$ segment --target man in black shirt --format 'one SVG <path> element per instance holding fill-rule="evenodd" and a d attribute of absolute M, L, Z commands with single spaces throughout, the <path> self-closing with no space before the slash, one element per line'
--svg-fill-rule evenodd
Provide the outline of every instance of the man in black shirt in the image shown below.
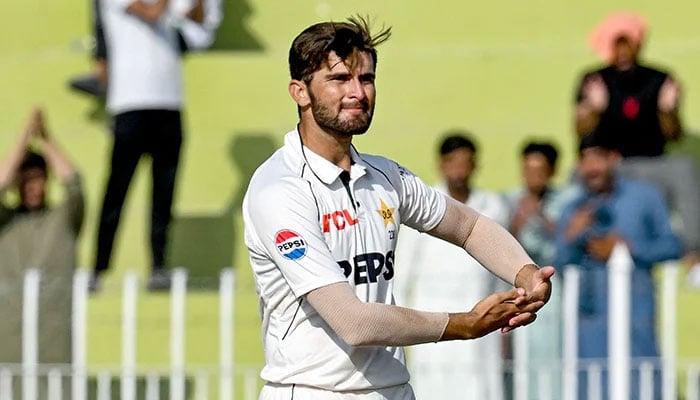
<path fill-rule="evenodd" d="M 700 264 L 700 184 L 695 164 L 690 159 L 665 155 L 666 142 L 681 140 L 683 133 L 678 111 L 680 102 L 681 88 L 675 79 L 667 73 L 640 64 L 638 58 L 647 25 L 640 16 L 632 13 L 619 13 L 609 17 L 598 26 L 591 37 L 591 46 L 607 63 L 606 67 L 585 73 L 578 88 L 575 113 L 578 138 L 593 133 L 604 137 L 625 157 L 621 167 L 623 173 L 633 177 L 652 180 L 662 188 L 683 221 L 683 233 L 689 265 Z"/>

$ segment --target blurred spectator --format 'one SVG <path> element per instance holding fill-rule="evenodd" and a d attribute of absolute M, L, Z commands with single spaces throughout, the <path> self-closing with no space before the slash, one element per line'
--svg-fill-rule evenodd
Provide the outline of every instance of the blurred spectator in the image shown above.
<path fill-rule="evenodd" d="M 511 211 L 509 229 L 539 266 L 553 265 L 555 250 L 555 226 L 570 191 L 556 189 L 552 184 L 552 179 L 555 174 L 558 152 L 552 144 L 545 142 L 528 142 L 523 146 L 521 167 L 524 186 L 506 193 L 505 197 Z M 559 274 L 551 278 L 553 283 L 549 306 L 542 309 L 538 314 L 537 323 L 527 327 L 529 371 L 549 371 L 552 383 L 553 393 L 561 393 L 561 382 L 558 366 L 561 359 L 562 334 L 561 329 L 561 287 Z M 537 398 L 537 387 L 531 385 L 529 398 Z"/>
<path fill-rule="evenodd" d="M 83 193 L 79 174 L 58 146 L 46 128 L 41 110 L 34 110 L 26 127 L 14 147 L 0 165 L 0 193 L 3 197 L 12 186 L 16 186 L 19 201 L 17 206 L 9 206 L 6 201 L 0 202 L 0 301 L 0 338 L 0 363 L 20 363 L 22 359 L 22 300 L 24 275 L 29 268 L 37 268 L 40 272 L 39 322 L 38 361 L 43 364 L 63 364 L 71 362 L 71 308 L 73 271 L 76 267 L 76 245 L 84 214 Z M 55 174 L 66 189 L 62 204 L 52 207 L 47 204 L 47 193 L 50 177 L 49 172 Z M 29 148 L 32 141 L 36 141 L 43 156 Z"/>
<path fill-rule="evenodd" d="M 405 226 L 400 231 L 396 254 L 397 264 L 402 272 L 396 276 L 398 303 L 413 308 L 429 311 L 445 310 L 458 311 L 475 304 L 490 293 L 496 291 L 498 279 L 459 247 Z M 503 375 L 502 360 L 498 356 L 501 352 L 501 337 L 496 333 L 478 339 L 465 342 L 420 344 L 411 348 L 408 360 L 412 386 L 418 399 L 500 399 Z M 464 131 L 448 132 L 439 148 L 439 166 L 442 182 L 435 188 L 505 226 L 508 216 L 507 207 L 499 195 L 472 186 L 471 181 L 477 165 L 477 147 Z"/>
<path fill-rule="evenodd" d="M 621 156 L 605 136 L 589 135 L 581 139 L 578 170 L 584 186 L 582 193 L 574 198 L 565 208 L 557 227 L 557 252 L 555 266 L 560 267 L 573 264 L 581 267 L 579 311 L 578 355 L 580 359 L 608 358 L 607 340 L 608 334 L 608 270 L 606 263 L 615 245 L 620 242 L 627 246 L 634 262 L 634 267 L 631 273 L 631 357 L 647 357 L 653 360 L 659 356 L 655 332 L 655 290 L 651 270 L 655 263 L 680 257 L 682 253 L 682 245 L 671 229 L 667 208 L 662 195 L 651 183 L 628 179 L 615 172 Z M 639 399 L 639 383 L 638 370 L 634 369 L 631 387 L 632 399 Z M 587 378 L 585 374 L 579 374 L 579 399 L 587 398 Z M 654 387 L 656 391 L 655 399 L 660 398 L 660 380 L 657 372 Z M 603 399 L 607 398 L 607 376 L 604 372 L 603 379 Z"/>
<path fill-rule="evenodd" d="M 213 43 L 216 37 L 216 32 L 223 19 L 222 0 L 172 0 L 168 12 L 169 17 L 178 29 L 178 37 L 181 52 L 203 50 L 209 48 Z M 92 73 L 73 78 L 68 82 L 71 88 L 103 99 L 106 94 L 108 79 L 107 49 L 102 21 L 100 0 L 93 0 L 92 4 L 93 14 L 94 47 L 93 56 L 94 69 Z"/>
<path fill-rule="evenodd" d="M 181 112 L 183 89 L 180 53 L 180 40 L 175 19 L 168 15 L 169 0 L 149 2 L 142 0 L 104 0 L 101 4 L 109 64 L 109 89 L 107 95 L 107 109 L 114 117 L 114 142 L 111 159 L 111 170 L 106 186 L 99 225 L 94 275 L 89 285 L 92 291 L 99 290 L 100 276 L 109 266 L 114 240 L 126 194 L 136 168 L 142 155 L 149 154 L 152 159 L 152 194 L 151 227 L 152 272 L 147 286 L 149 290 L 167 290 L 170 285 L 170 279 L 165 267 L 167 235 L 171 220 L 171 213 L 182 138 Z M 203 17 L 201 10 L 190 17 L 200 22 Z"/>
<path fill-rule="evenodd" d="M 578 89 L 576 111 L 576 131 L 580 137 L 593 132 L 604 136 L 624 157 L 621 167 L 622 173 L 631 177 L 652 180 L 664 191 L 674 210 L 678 212 L 683 225 L 682 233 L 688 265 L 695 265 L 700 270 L 700 188 L 700 181 L 696 165 L 688 158 L 665 155 L 665 144 L 669 141 L 678 141 L 684 136 L 678 113 L 681 93 L 680 85 L 670 74 L 640 64 L 639 57 L 647 25 L 642 17 L 633 13 L 618 13 L 608 17 L 594 30 L 590 38 L 590 45 L 607 64 L 602 68 L 585 74 Z"/>

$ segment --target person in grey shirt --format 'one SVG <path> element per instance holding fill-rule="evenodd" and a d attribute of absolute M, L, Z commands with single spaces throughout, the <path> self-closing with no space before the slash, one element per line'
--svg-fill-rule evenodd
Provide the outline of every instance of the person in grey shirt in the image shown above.
<path fill-rule="evenodd" d="M 18 141 L 0 165 L 0 191 L 2 198 L 0 205 L 0 295 L 3 300 L 0 304 L 0 335 L 3 339 L 0 345 L 0 363 L 20 363 L 22 359 L 22 303 L 23 277 L 28 269 L 35 268 L 40 271 L 38 361 L 42 364 L 71 364 L 71 323 L 72 279 L 76 263 L 76 250 L 78 237 L 83 220 L 84 210 L 83 192 L 79 173 L 58 146 L 46 128 L 41 110 L 32 111 L 28 125 L 21 134 Z M 47 193 L 51 176 L 49 172 L 55 175 L 66 188 L 62 203 L 50 207 L 47 201 Z M 13 186 L 18 190 L 18 204 L 14 205 L 5 200 L 5 195 Z M 39 398 L 45 398 L 45 381 L 41 381 Z M 69 385 L 64 383 L 64 399 Z M 40 153 L 32 149 L 36 143 Z"/>

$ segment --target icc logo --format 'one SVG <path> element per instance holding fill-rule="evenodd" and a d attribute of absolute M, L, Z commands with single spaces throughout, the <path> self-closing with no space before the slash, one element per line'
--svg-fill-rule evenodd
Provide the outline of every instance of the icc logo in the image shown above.
<path fill-rule="evenodd" d="M 286 258 L 293 261 L 298 260 L 305 256 L 307 249 L 307 245 L 304 239 L 300 235 L 293 231 L 289 230 L 281 230 L 276 235 L 275 240 L 275 244 L 279 253 Z"/>

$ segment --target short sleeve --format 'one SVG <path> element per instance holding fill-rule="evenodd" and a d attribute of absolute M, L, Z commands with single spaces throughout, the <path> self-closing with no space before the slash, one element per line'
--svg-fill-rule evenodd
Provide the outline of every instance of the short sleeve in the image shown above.
<path fill-rule="evenodd" d="M 314 289 L 346 280 L 342 270 L 333 257 L 324 237 L 319 220 L 319 211 L 309 183 L 301 178 L 287 178 L 265 185 L 255 185 L 250 188 L 244 203 L 244 220 L 246 227 L 246 241 L 251 251 L 263 259 L 261 265 L 268 261 L 278 268 L 295 296 L 300 297 Z"/>
<path fill-rule="evenodd" d="M 420 178 L 404 167 L 394 163 L 393 172 L 396 180 L 400 198 L 400 211 L 402 218 L 402 223 L 415 229 L 422 232 L 429 231 L 439 224 L 445 214 L 446 206 L 446 201 L 444 195 L 435 189 L 425 184 Z"/>

